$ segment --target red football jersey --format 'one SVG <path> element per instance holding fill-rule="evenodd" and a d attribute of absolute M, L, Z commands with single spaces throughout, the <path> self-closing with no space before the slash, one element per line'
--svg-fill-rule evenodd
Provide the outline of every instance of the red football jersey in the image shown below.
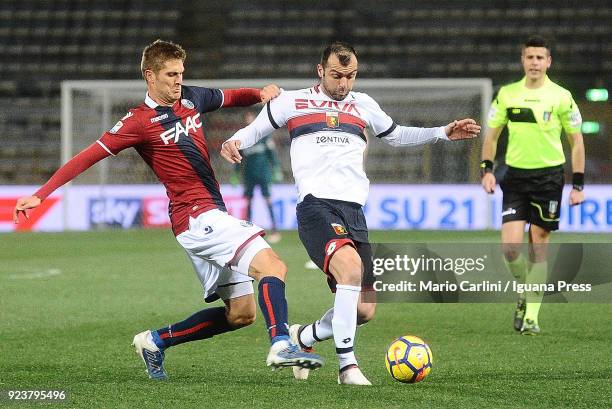
<path fill-rule="evenodd" d="M 108 152 L 113 155 L 126 148 L 133 147 L 151 168 L 165 187 L 170 200 L 169 213 L 174 234 L 178 235 L 189 228 L 189 216 L 194 217 L 208 210 L 215 209 L 226 210 L 214 172 L 211 166 L 209 154 L 202 127 L 202 114 L 220 108 L 224 103 L 224 94 L 221 90 L 190 86 L 182 86 L 182 97 L 171 107 L 159 105 L 147 95 L 143 104 L 131 110 L 111 129 L 102 135 L 97 142 Z"/>

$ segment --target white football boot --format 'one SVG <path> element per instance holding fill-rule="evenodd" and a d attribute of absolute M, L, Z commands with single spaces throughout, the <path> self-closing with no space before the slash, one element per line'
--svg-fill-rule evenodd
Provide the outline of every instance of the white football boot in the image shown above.
<path fill-rule="evenodd" d="M 164 357 L 164 351 L 159 349 L 153 342 L 149 341 L 151 330 L 146 330 L 134 336 L 132 345 L 135 347 L 137 353 L 143 360 L 146 366 L 146 371 L 151 379 L 158 380 L 167 380 L 167 375 L 163 366 Z"/>
<path fill-rule="evenodd" d="M 369 380 L 365 377 L 358 366 L 354 364 L 345 367 L 341 369 L 338 378 L 338 384 L 347 385 L 366 385 L 370 386 L 372 385 Z"/>
<path fill-rule="evenodd" d="M 292 343 L 301 347 L 301 343 L 299 341 L 299 333 L 301 326 L 300 324 L 295 324 L 290 326 L 289 331 L 290 338 Z M 300 380 L 306 380 L 309 375 L 310 369 L 297 366 L 292 367 L 294 378 Z M 313 348 L 303 348 L 302 346 L 302 350 L 306 352 L 313 352 Z"/>
<path fill-rule="evenodd" d="M 280 368 L 288 366 L 296 366 L 311 369 L 316 369 L 322 366 L 324 362 L 320 356 L 315 354 L 304 352 L 296 345 L 287 340 L 282 340 L 275 343 L 271 347 L 266 362 L 267 366 L 270 366 L 274 368 Z"/>

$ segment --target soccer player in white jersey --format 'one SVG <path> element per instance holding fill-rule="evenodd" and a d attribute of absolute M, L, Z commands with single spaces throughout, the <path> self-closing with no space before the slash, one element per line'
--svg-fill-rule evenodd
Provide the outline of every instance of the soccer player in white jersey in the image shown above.
<path fill-rule="evenodd" d="M 370 128 L 373 134 L 394 146 L 415 145 L 442 140 L 456 140 L 477 137 L 481 127 L 472 119 L 456 120 L 445 126 L 433 128 L 417 128 L 398 125 L 380 108 L 376 101 L 366 94 L 352 91 L 358 68 L 357 56 L 352 45 L 335 41 L 325 49 L 317 69 L 321 81 L 312 88 L 293 91 L 284 91 L 275 99 L 269 102 L 251 124 L 235 133 L 222 147 L 221 155 L 231 163 L 239 163 L 242 159 L 239 150 L 249 147 L 278 128 L 286 126 L 290 135 L 292 168 L 298 191 L 297 215 L 299 235 L 310 257 L 327 276 L 330 288 L 335 294 L 334 306 L 318 320 L 308 326 L 293 325 L 290 329 L 291 338 L 307 351 L 318 341 L 333 338 L 339 360 L 339 384 L 371 385 L 358 366 L 353 347 L 357 325 L 368 321 L 373 317 L 376 304 L 374 294 L 369 287 L 371 275 L 371 254 L 366 223 L 362 208 L 367 198 L 370 183 L 363 169 L 363 157 L 366 146 L 365 127 Z M 307 370 L 295 370 L 294 375 L 299 379 L 307 378 Z"/>

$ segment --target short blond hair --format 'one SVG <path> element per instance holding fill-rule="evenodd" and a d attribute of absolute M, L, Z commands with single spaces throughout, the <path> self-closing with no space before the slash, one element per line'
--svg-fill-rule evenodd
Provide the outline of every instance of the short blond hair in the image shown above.
<path fill-rule="evenodd" d="M 147 46 L 143 51 L 141 63 L 141 70 L 143 77 L 146 81 L 145 72 L 146 70 L 150 70 L 156 73 L 162 69 L 166 61 L 175 59 L 179 59 L 184 62 L 187 56 L 185 50 L 180 45 L 167 41 L 158 39 Z"/>

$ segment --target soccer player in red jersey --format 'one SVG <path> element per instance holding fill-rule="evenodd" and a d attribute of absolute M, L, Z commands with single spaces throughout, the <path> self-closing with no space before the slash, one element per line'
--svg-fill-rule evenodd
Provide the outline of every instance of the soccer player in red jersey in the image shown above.
<path fill-rule="evenodd" d="M 151 379 L 166 379 L 167 375 L 163 367 L 164 351 L 168 348 L 182 343 L 203 339 L 249 325 L 254 321 L 256 307 L 253 295 L 252 279 L 259 280 L 259 303 L 272 343 L 266 365 L 275 367 L 290 366 L 317 368 L 323 364 L 318 355 L 302 352 L 299 347 L 291 343 L 288 332 L 287 306 L 284 280 L 287 268 L 262 237 L 264 231 L 251 223 L 234 218 L 227 213 L 210 160 L 202 128 L 202 114 L 224 107 L 252 105 L 261 102 L 265 103 L 279 94 L 279 87 L 270 84 L 262 89 L 245 88 L 224 90 L 182 85 L 186 52 L 177 44 L 158 40 L 144 48 L 141 69 L 148 88 L 144 103 L 132 109 L 106 133 L 60 168 L 34 195 L 18 199 L 14 211 L 14 221 L 18 224 L 20 213 L 27 217 L 27 209 L 35 208 L 54 191 L 99 161 L 132 146 L 151 168 L 165 187 L 170 200 L 169 211 L 174 234 L 190 258 L 202 284 L 206 302 L 222 298 L 226 307 L 206 308 L 182 321 L 153 331 L 144 331 L 133 337 L 136 350 L 145 363 Z"/>

